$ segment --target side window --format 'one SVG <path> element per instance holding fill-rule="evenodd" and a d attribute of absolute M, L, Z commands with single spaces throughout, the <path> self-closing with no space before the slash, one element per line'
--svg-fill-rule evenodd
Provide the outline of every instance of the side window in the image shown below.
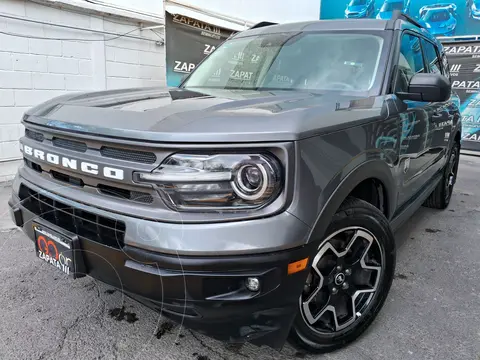
<path fill-rule="evenodd" d="M 422 39 L 422 45 L 424 49 L 426 59 L 426 63 L 428 64 L 430 73 L 437 73 L 442 74 L 442 66 L 436 48 L 433 44 L 428 41 Z"/>
<path fill-rule="evenodd" d="M 417 73 L 425 72 L 422 51 L 419 37 L 409 34 L 402 35 L 400 52 L 394 89 L 394 93 L 401 92 L 408 92 L 408 86 L 412 77 Z"/>

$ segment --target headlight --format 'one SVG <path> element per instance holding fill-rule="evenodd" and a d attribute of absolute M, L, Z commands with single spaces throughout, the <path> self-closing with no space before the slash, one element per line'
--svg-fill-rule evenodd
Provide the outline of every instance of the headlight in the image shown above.
<path fill-rule="evenodd" d="M 135 181 L 154 184 L 167 205 L 174 210 L 185 211 L 232 211 L 256 209 L 271 203 L 281 191 L 283 180 L 282 168 L 276 158 L 269 154 L 175 154 L 166 159 L 159 168 L 150 173 L 135 173 Z"/>

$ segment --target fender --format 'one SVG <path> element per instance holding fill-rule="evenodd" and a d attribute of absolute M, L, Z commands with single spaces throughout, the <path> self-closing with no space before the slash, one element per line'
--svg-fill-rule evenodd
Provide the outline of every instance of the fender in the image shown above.
<path fill-rule="evenodd" d="M 362 163 L 344 177 L 339 184 L 330 195 L 325 205 L 322 209 L 309 235 L 308 242 L 316 241 L 325 237 L 327 229 L 333 217 L 341 205 L 348 196 L 355 188 L 359 184 L 365 180 L 373 178 L 381 182 L 387 195 L 386 216 L 390 220 L 395 211 L 396 205 L 397 193 L 395 181 L 392 175 L 392 169 L 388 166 L 384 160 L 376 159 Z"/>

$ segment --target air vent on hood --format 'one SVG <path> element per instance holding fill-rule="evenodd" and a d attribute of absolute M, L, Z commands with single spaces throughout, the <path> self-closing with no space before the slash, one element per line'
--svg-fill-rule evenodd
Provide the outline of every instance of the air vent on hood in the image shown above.
<path fill-rule="evenodd" d="M 141 151 L 122 149 L 102 146 L 100 150 L 102 156 L 116 159 L 129 161 L 148 164 L 152 164 L 156 162 L 156 156 L 154 153 Z"/>

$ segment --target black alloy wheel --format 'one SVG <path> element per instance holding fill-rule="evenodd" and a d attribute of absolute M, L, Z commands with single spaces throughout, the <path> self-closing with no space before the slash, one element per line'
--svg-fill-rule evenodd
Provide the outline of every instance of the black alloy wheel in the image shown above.
<path fill-rule="evenodd" d="M 307 283 L 300 299 L 301 312 L 307 324 L 315 331 L 322 333 L 334 333 L 344 329 L 353 324 L 369 306 L 378 286 L 379 281 L 382 275 L 384 260 L 384 252 L 375 236 L 366 229 L 359 227 L 349 227 L 338 231 L 329 236 L 323 243 L 313 261 L 312 270 L 307 279 Z"/>
<path fill-rule="evenodd" d="M 380 210 L 367 202 L 354 198 L 348 198 L 333 217 L 327 231 L 328 237 L 320 241 L 312 260 L 311 267 L 302 293 L 299 297 L 298 313 L 290 332 L 289 341 L 295 346 L 313 353 L 327 353 L 343 347 L 357 338 L 369 327 L 381 309 L 389 292 L 395 269 L 395 240 L 388 221 Z"/>
<path fill-rule="evenodd" d="M 449 203 L 452 195 L 454 186 L 456 182 L 458 170 L 459 162 L 459 146 L 453 146 L 449 160 L 447 164 L 446 171 L 446 175 L 444 180 L 445 192 L 445 202 Z"/>

